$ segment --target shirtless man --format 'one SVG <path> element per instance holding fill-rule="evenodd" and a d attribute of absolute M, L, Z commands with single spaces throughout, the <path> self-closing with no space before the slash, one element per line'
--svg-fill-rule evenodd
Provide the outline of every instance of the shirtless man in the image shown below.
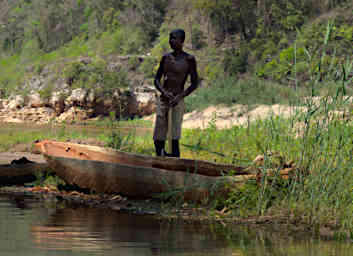
<path fill-rule="evenodd" d="M 182 123 L 184 111 L 184 98 L 193 92 L 198 87 L 198 77 L 195 57 L 183 51 L 183 45 L 185 38 L 185 32 L 179 28 L 170 32 L 169 43 L 173 51 L 163 56 L 154 81 L 155 86 L 161 94 L 158 98 L 157 103 L 157 115 L 155 125 L 153 138 L 157 156 L 165 155 L 175 157 L 180 157 L 179 140 L 181 135 Z M 165 154 L 165 144 L 168 128 L 168 113 L 170 108 L 172 108 L 172 155 Z M 191 79 L 191 85 L 185 90 L 183 89 L 189 74 Z M 163 76 L 163 84 L 160 83 Z"/>

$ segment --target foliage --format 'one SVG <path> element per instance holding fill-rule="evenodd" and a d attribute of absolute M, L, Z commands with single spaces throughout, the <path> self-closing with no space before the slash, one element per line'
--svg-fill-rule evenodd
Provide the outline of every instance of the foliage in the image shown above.
<path fill-rule="evenodd" d="M 237 50 L 233 49 L 227 50 L 225 53 L 225 55 L 223 63 L 224 67 L 224 71 L 230 75 L 235 75 L 239 73 L 244 73 L 247 71 L 248 61 L 248 51 L 245 47 L 241 47 L 241 48 Z"/>
<path fill-rule="evenodd" d="M 134 141 L 133 143 L 134 136 L 131 132 L 127 135 L 126 135 L 122 133 L 118 130 L 115 130 L 107 137 L 106 142 L 106 146 L 112 148 L 119 150 L 128 151 L 133 147 Z"/>
<path fill-rule="evenodd" d="M 175 26 L 184 28 L 189 36 L 186 42 L 198 59 L 200 76 L 208 82 L 212 82 L 221 76 L 255 72 L 260 77 L 291 85 L 303 85 L 310 81 L 312 75 L 318 73 L 316 69 L 320 66 L 322 76 L 329 76 L 336 80 L 333 67 L 351 62 L 353 25 L 351 18 L 352 7 L 350 2 L 345 0 L 313 1 L 276 0 L 262 1 L 238 1 L 182 0 L 181 5 L 188 8 L 173 8 L 173 1 L 163 0 L 144 1 L 130 0 L 79 1 L 67 0 L 63 1 L 18 0 L 0 2 L 0 52 L 1 64 L 0 85 L 6 96 L 16 89 L 20 91 L 25 79 L 33 75 L 41 73 L 45 66 L 58 63 L 83 56 L 94 57 L 98 56 L 143 54 L 150 51 L 151 57 L 138 68 L 149 78 L 153 77 L 158 66 L 158 62 L 163 54 L 170 51 L 168 43 L 168 32 Z M 330 36 L 327 44 L 323 47 L 328 22 L 330 22 Z M 187 15 L 191 18 L 181 20 L 179 12 Z M 35 70 L 28 68 L 34 65 L 39 68 Z M 293 55 L 296 51 L 295 61 Z"/>
<path fill-rule="evenodd" d="M 54 174 L 56 173 L 48 172 L 37 172 L 36 175 L 36 180 L 34 183 L 35 186 L 40 186 L 45 187 L 43 186 L 58 188 L 56 187 L 64 185 L 66 184 L 64 180 L 63 180 Z"/>
<path fill-rule="evenodd" d="M 49 99 L 52 95 L 54 89 L 52 85 L 48 85 L 42 89 L 38 91 L 39 94 L 41 99 Z"/>
<path fill-rule="evenodd" d="M 159 64 L 158 60 L 154 57 L 149 57 L 145 58 L 141 65 L 140 64 L 139 70 L 144 74 L 146 78 L 153 78 L 155 74 Z"/>
<path fill-rule="evenodd" d="M 317 98 L 308 98 L 304 105 L 305 109 L 293 108 L 293 115 L 287 119 L 275 116 L 270 116 L 264 120 L 253 121 L 244 126 L 234 126 L 230 129 L 220 130 L 211 124 L 206 130 L 185 130 L 181 145 L 194 145 L 196 150 L 190 157 L 206 159 L 221 162 L 227 162 L 243 166 L 251 166 L 255 164 L 251 161 L 258 155 L 264 155 L 264 161 L 256 166 L 264 174 L 284 167 L 278 166 L 270 156 L 271 153 L 279 154 L 281 163 L 294 162 L 298 174 L 288 181 L 277 177 L 271 178 L 265 175 L 258 181 L 250 181 L 242 187 L 232 187 L 228 199 L 224 201 L 217 201 L 217 209 L 227 209 L 228 216 L 241 217 L 268 215 L 281 215 L 291 221 L 304 223 L 314 227 L 331 223 L 338 230 L 352 229 L 352 217 L 351 213 L 352 205 L 352 144 L 353 132 L 351 118 L 352 117 L 351 98 L 344 96 L 343 90 L 337 90 L 336 95 Z"/>
<path fill-rule="evenodd" d="M 199 88 L 191 95 L 185 99 L 187 111 L 199 110 L 211 105 L 223 105 L 242 104 L 246 105 L 263 104 L 267 104 L 288 103 L 294 98 L 296 94 L 294 90 L 288 87 L 273 83 L 271 83 L 258 79 L 254 79 L 238 80 L 234 77 L 229 77 L 222 80 L 215 80 L 211 85 Z"/>
<path fill-rule="evenodd" d="M 118 88 L 124 88 L 128 86 L 128 83 L 126 71 L 122 69 L 118 71 L 113 70 L 109 70 L 106 61 L 102 59 L 98 58 L 89 63 L 85 63 L 80 61 L 69 63 L 65 68 L 63 73 L 64 77 L 69 84 L 73 88 L 81 88 L 92 89 L 100 93 L 110 93 Z"/>
<path fill-rule="evenodd" d="M 138 67 L 139 67 L 141 62 L 139 58 L 140 57 L 134 56 L 130 58 L 129 59 L 128 63 L 127 65 L 129 70 L 131 70 L 136 71 Z"/>
<path fill-rule="evenodd" d="M 199 50 L 207 45 L 206 44 L 204 41 L 204 35 L 202 31 L 199 27 L 199 26 L 194 25 L 192 29 L 191 39 L 191 43 L 194 49 Z"/>
<path fill-rule="evenodd" d="M 336 81 L 342 79 L 342 74 L 339 70 L 341 69 L 340 65 L 344 65 L 349 66 L 351 62 L 350 57 L 353 54 L 352 47 L 346 48 L 346 40 L 337 35 L 337 31 L 345 31 L 345 25 L 340 28 L 342 24 L 332 21 L 325 23 L 315 23 L 307 29 L 298 30 L 296 39 L 293 45 L 281 50 L 277 56 L 263 65 L 258 65 L 257 73 L 260 77 L 264 77 L 283 82 L 300 81 L 309 84 L 316 79 L 328 81 Z M 352 73 L 352 69 L 349 69 L 348 74 Z M 352 39 L 349 44 L 353 43 Z"/>

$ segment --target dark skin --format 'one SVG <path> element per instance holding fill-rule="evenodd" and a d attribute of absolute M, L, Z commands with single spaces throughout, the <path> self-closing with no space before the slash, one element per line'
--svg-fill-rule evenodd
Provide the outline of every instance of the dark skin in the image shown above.
<path fill-rule="evenodd" d="M 161 93 L 160 100 L 171 107 L 175 107 L 181 100 L 192 93 L 198 86 L 198 82 L 197 65 L 195 57 L 183 51 L 184 38 L 185 34 L 182 34 L 176 30 L 170 34 L 169 43 L 173 51 L 163 56 L 155 78 L 154 83 L 159 92 Z M 172 140 L 172 155 L 164 154 L 168 156 L 180 157 L 179 142 L 178 140 Z M 156 153 L 159 156 L 163 154 L 164 150 L 165 141 L 155 141 Z M 185 91 L 184 87 L 188 76 L 190 76 L 191 84 Z M 163 87 L 161 82 L 162 77 L 164 78 Z"/>
<path fill-rule="evenodd" d="M 170 46 L 174 51 L 163 56 L 154 81 L 156 88 L 160 91 L 161 95 L 161 100 L 168 101 L 170 106 L 173 107 L 177 105 L 181 100 L 192 93 L 196 89 L 198 85 L 198 81 L 197 66 L 195 58 L 187 53 L 183 51 L 183 38 L 177 33 L 171 33 L 169 41 Z M 190 75 L 191 80 L 191 84 L 185 91 L 184 88 L 186 81 L 188 75 Z M 163 86 L 161 84 L 161 80 L 164 75 L 165 80 Z"/>

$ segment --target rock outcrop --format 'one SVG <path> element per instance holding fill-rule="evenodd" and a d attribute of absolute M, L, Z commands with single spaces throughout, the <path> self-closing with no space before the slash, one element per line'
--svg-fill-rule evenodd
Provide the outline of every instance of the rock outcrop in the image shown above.
<path fill-rule="evenodd" d="M 86 120 L 92 118 L 108 116 L 113 114 L 118 118 L 128 118 L 141 117 L 152 114 L 155 110 L 155 98 L 156 92 L 154 87 L 145 83 L 143 76 L 135 76 L 130 79 L 131 83 L 127 89 L 117 88 L 107 95 L 107 93 L 100 95 L 98 91 L 92 89 L 80 88 L 71 88 L 65 79 L 55 77 L 50 71 L 50 67 L 45 67 L 42 73 L 31 78 L 26 81 L 23 86 L 24 91 L 30 91 L 25 95 L 12 95 L 6 99 L 0 99 L 0 122 L 32 122 L 36 123 L 59 122 L 70 122 Z M 113 70 L 119 70 L 123 63 L 129 61 L 130 56 L 124 56 L 124 58 L 117 58 L 107 65 Z M 92 61 L 88 58 L 78 60 L 86 66 Z M 143 62 L 143 55 L 138 61 Z"/>

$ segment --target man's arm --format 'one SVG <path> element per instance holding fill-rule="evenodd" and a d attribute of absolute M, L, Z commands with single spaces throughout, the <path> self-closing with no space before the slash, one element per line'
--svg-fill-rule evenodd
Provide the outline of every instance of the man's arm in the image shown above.
<path fill-rule="evenodd" d="M 196 60 L 194 56 L 190 56 L 189 58 L 190 68 L 189 74 L 190 74 L 191 81 L 191 85 L 182 93 L 183 97 L 183 98 L 187 96 L 193 92 L 193 91 L 197 89 L 199 81 L 198 80 L 197 65 Z"/>
<path fill-rule="evenodd" d="M 197 66 L 196 60 L 194 56 L 188 56 L 189 68 L 189 73 L 187 74 L 190 74 L 191 82 L 190 86 L 180 94 L 178 95 L 172 100 L 171 105 L 172 107 L 176 106 L 179 102 L 181 100 L 192 93 L 193 91 L 197 89 L 199 81 L 198 79 Z"/>
<path fill-rule="evenodd" d="M 158 69 L 154 80 L 154 84 L 157 89 L 162 95 L 170 100 L 173 98 L 171 94 L 164 90 L 164 89 L 161 85 L 161 79 L 163 75 L 163 72 L 165 60 L 166 57 L 164 55 L 162 58 Z"/>

